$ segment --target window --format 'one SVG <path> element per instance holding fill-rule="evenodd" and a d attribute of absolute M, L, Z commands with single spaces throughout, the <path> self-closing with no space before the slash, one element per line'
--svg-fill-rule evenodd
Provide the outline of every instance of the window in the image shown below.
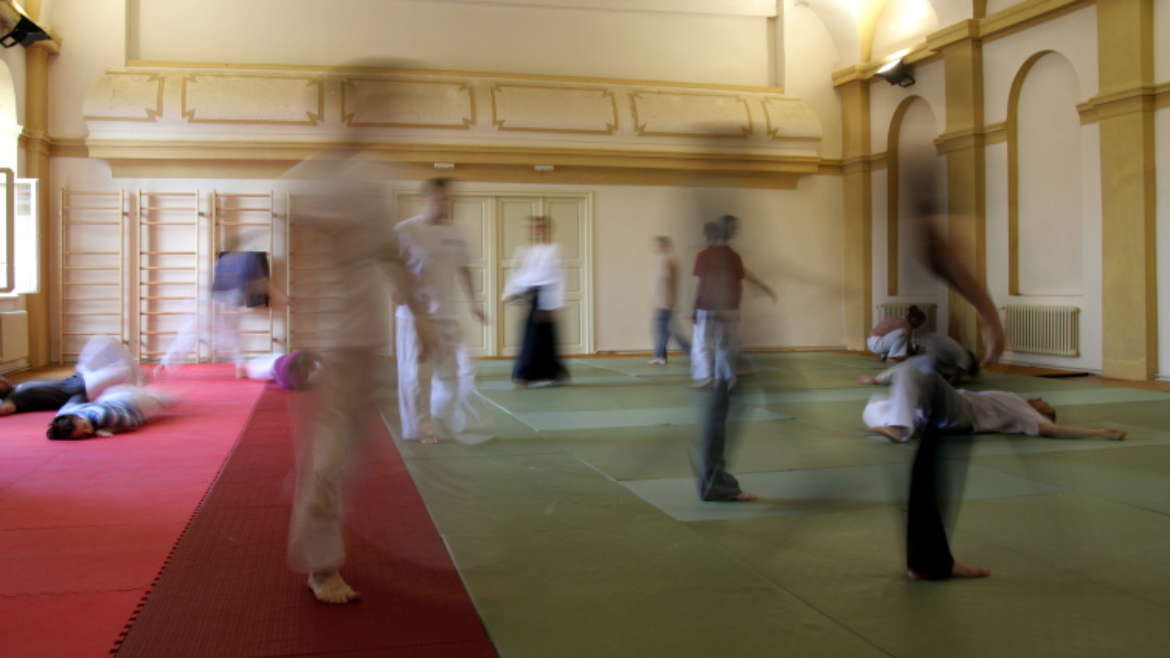
<path fill-rule="evenodd" d="M 37 179 L 15 179 L 14 212 L 11 218 L 5 216 L 5 222 L 11 221 L 13 229 L 14 276 L 12 282 L 7 281 L 7 230 L 0 231 L 0 290 L 12 287 L 11 291 L 2 294 L 14 295 L 35 293 L 39 291 L 39 237 L 37 233 Z M 5 182 L 0 178 L 0 199 L 3 199 Z M 5 212 L 0 201 L 0 213 Z"/>

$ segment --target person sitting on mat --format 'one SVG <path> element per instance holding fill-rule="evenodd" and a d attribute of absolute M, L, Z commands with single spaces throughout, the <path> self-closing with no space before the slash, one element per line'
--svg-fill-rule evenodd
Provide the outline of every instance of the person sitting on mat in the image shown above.
<path fill-rule="evenodd" d="M 273 381 L 281 388 L 293 390 L 311 389 L 319 378 L 321 367 L 321 358 L 314 353 L 303 350 L 295 350 L 287 354 L 276 353 L 251 359 L 244 364 L 246 374 L 249 379 Z"/>
<path fill-rule="evenodd" d="M 872 352 L 880 356 L 882 361 L 889 359 L 901 359 L 910 355 L 911 340 L 911 333 L 925 324 L 927 318 L 924 312 L 917 306 L 911 305 L 904 317 L 890 316 L 878 322 L 871 330 L 867 339 L 867 348 Z"/>
<path fill-rule="evenodd" d="M 60 410 L 50 423 L 46 437 L 53 440 L 72 440 L 89 438 L 95 436 L 110 436 L 115 433 L 137 429 L 156 417 L 163 411 L 174 404 L 176 400 L 173 396 L 156 389 L 123 384 L 106 389 L 94 402 L 77 401 L 69 403 Z"/>
<path fill-rule="evenodd" d="M 98 336 L 90 339 L 82 350 L 74 373 L 68 377 L 50 381 L 29 381 L 14 385 L 6 378 L 0 376 L 0 416 L 26 412 L 43 411 L 56 411 L 76 397 L 78 401 L 96 399 L 108 387 L 125 383 L 138 383 L 139 373 L 137 365 L 124 346 L 111 337 Z"/>
<path fill-rule="evenodd" d="M 907 442 L 927 428 L 949 434 L 994 433 L 1058 438 L 1103 437 L 1112 440 L 1124 440 L 1126 431 L 1114 428 L 1096 428 L 1057 424 L 1055 410 L 1041 398 L 1026 399 L 1008 391 L 970 391 L 954 388 L 932 369 L 923 370 L 923 362 L 912 359 L 887 370 L 872 379 L 875 384 L 889 384 L 892 388 L 889 396 L 874 395 L 863 410 L 863 420 L 869 429 L 897 443 Z"/>

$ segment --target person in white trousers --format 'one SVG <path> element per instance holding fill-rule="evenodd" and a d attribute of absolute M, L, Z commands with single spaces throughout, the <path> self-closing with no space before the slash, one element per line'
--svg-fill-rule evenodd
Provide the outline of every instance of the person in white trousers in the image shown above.
<path fill-rule="evenodd" d="M 457 317 L 457 288 L 461 285 L 469 300 L 475 298 L 468 246 L 460 230 L 453 223 L 449 210 L 451 200 L 448 179 L 436 178 L 425 182 L 423 189 L 425 208 L 423 214 L 397 223 L 395 230 L 403 261 L 414 280 L 414 293 L 418 307 L 424 309 L 433 328 L 436 343 L 428 358 L 420 354 L 414 315 L 409 305 L 399 304 L 396 310 L 396 344 L 399 412 L 403 439 L 429 443 L 456 437 L 467 428 L 460 410 L 468 404 L 468 397 L 474 393 L 474 378 L 460 377 L 459 353 L 462 348 L 462 334 Z M 480 302 L 472 301 L 471 312 L 481 322 L 487 322 Z"/>
<path fill-rule="evenodd" d="M 435 343 L 429 320 L 414 291 L 415 282 L 406 269 L 390 217 L 389 193 L 384 183 L 391 173 L 380 165 L 360 157 L 355 149 L 329 153 L 304 162 L 289 172 L 296 188 L 290 216 L 294 225 L 322 232 L 324 251 L 322 268 L 313 272 L 321 279 L 304 283 L 331 288 L 336 312 L 325 318 L 331 326 L 328 344 L 319 349 L 322 379 L 319 404 L 305 441 L 296 443 L 296 481 L 288 545 L 289 566 L 295 571 L 308 574 L 308 586 L 321 603 L 342 604 L 357 600 L 360 594 L 341 577 L 340 570 L 346 560 L 342 512 L 348 472 L 353 464 L 362 462 L 371 424 L 379 419 L 379 397 L 385 390 L 380 381 L 379 351 L 387 342 L 391 295 L 386 285 L 389 280 L 395 295 L 416 312 L 415 330 L 425 359 Z"/>

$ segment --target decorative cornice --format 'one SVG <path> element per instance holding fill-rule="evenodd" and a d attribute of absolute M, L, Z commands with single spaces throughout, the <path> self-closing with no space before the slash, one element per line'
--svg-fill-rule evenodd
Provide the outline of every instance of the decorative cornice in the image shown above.
<path fill-rule="evenodd" d="M 1027 0 L 984 18 L 965 19 L 927 35 L 926 40 L 903 58 L 909 64 L 930 61 L 939 55 L 944 48 L 966 40 L 988 40 L 1002 37 L 1060 17 L 1072 11 L 1094 4 L 1097 0 Z M 850 67 L 833 73 L 833 85 L 838 86 L 857 80 L 872 80 L 883 62 L 871 62 Z"/>
<path fill-rule="evenodd" d="M 1096 96 L 1077 106 L 1082 124 L 1094 123 L 1105 119 L 1137 113 L 1150 112 L 1160 108 L 1170 106 L 1170 82 L 1154 85 L 1140 85 Z"/>
<path fill-rule="evenodd" d="M 995 13 L 979 21 L 979 37 L 985 39 L 998 38 L 1059 17 L 1067 13 L 1095 3 L 1096 0 L 1027 0 Z"/>
<path fill-rule="evenodd" d="M 495 72 L 427 69 L 411 69 L 380 67 L 363 67 L 310 65 L 248 64 L 221 62 L 187 62 L 164 60 L 128 60 L 125 66 L 135 68 L 154 68 L 275 71 L 345 74 L 359 73 L 382 74 L 398 76 L 419 76 L 465 78 L 493 78 L 506 77 L 510 79 L 571 84 L 606 85 L 635 85 L 639 86 L 692 88 L 708 90 L 713 89 L 778 94 L 784 94 L 784 88 L 777 86 L 747 85 L 619 78 L 517 73 L 502 74 Z"/>
<path fill-rule="evenodd" d="M 983 147 L 986 142 L 984 138 L 985 132 L 981 130 L 968 128 L 949 132 L 942 134 L 934 140 L 937 153 L 941 155 L 955 152 Z"/>

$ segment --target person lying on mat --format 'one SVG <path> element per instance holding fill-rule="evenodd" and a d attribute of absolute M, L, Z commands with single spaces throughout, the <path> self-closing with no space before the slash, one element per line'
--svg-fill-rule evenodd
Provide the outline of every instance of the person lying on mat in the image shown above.
<path fill-rule="evenodd" d="M 1124 430 L 1112 428 L 1095 428 L 1056 424 L 1056 411 L 1041 398 L 1027 399 L 1007 391 L 985 391 L 977 392 L 955 389 L 933 370 L 925 371 L 911 360 L 889 369 L 872 379 L 874 383 L 891 385 L 889 396 L 876 395 L 870 399 L 863 412 L 863 419 L 869 429 L 899 443 L 908 442 L 922 430 L 931 429 L 948 434 L 992 433 L 1060 438 L 1103 437 L 1112 440 L 1123 440 L 1127 434 Z"/>
<path fill-rule="evenodd" d="M 281 388 L 292 390 L 311 389 L 319 378 L 321 370 L 321 358 L 310 351 L 295 350 L 287 354 L 276 353 L 255 358 L 245 362 L 245 371 L 249 379 L 273 381 Z"/>
<path fill-rule="evenodd" d="M 72 440 L 89 438 L 95 436 L 110 436 L 117 432 L 129 431 L 141 427 L 177 401 L 174 397 L 157 389 L 121 384 L 108 389 L 94 402 L 73 401 L 62 408 L 52 420 L 47 431 L 47 438 L 54 440 Z"/>
<path fill-rule="evenodd" d="M 137 365 L 124 346 L 113 338 L 98 336 L 90 339 L 82 350 L 74 373 L 68 377 L 49 381 L 29 381 L 14 385 L 6 378 L 0 376 L 0 416 L 16 413 L 40 411 L 55 411 L 75 399 L 79 402 L 96 399 L 109 387 L 125 383 L 138 383 L 139 373 Z"/>

